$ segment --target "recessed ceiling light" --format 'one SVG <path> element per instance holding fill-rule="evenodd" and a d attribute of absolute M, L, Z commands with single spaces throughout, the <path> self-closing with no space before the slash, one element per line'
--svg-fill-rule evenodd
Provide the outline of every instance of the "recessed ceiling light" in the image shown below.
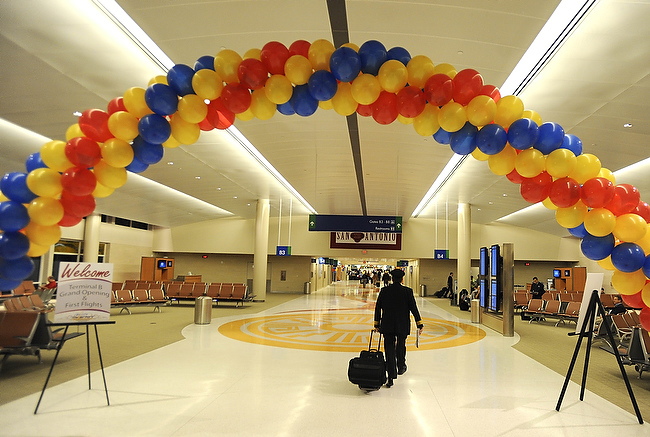
<path fill-rule="evenodd" d="M 223 188 L 220 187 L 218 187 L 217 190 L 219 191 Z"/>
<path fill-rule="evenodd" d="M 195 176 L 196 181 L 197 180 L 200 180 L 202 178 L 199 176 Z"/>
<path fill-rule="evenodd" d="M 503 193 L 503 197 L 507 197 L 508 195 L 505 193 Z"/>
<path fill-rule="evenodd" d="M 173 165 L 174 163 L 170 161 L 166 163 L 168 164 L 166 165 Z"/>
<path fill-rule="evenodd" d="M 209 104 L 212 102 L 208 99 L 204 99 L 204 103 Z"/>
<path fill-rule="evenodd" d="M 463 55 L 465 53 L 461 50 L 460 50 L 456 53 L 459 55 Z"/>
<path fill-rule="evenodd" d="M 489 203 L 488 201 L 489 205 L 490 205 L 494 204 L 493 203 L 491 200 Z"/>
<path fill-rule="evenodd" d="M 625 128 L 631 128 L 633 125 L 630 123 L 626 123 L 622 126 Z"/>
<path fill-rule="evenodd" d="M 233 196 L 234 200 L 235 199 L 239 198 L 237 196 Z"/>
<path fill-rule="evenodd" d="M 79 117 L 83 114 L 82 113 L 78 111 L 74 111 L 76 112 L 73 112 L 73 116 L 78 117 Z"/>

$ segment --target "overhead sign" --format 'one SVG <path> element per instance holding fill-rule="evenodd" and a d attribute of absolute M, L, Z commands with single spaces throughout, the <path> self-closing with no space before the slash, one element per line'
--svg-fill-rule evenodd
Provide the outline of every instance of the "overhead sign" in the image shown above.
<path fill-rule="evenodd" d="M 339 231 L 362 232 L 402 233 L 402 216 L 364 216 L 342 215 L 309 215 L 309 231 Z"/>
<path fill-rule="evenodd" d="M 440 250 L 436 249 L 434 253 L 434 258 L 437 259 L 449 259 L 449 250 Z"/>
<path fill-rule="evenodd" d="M 93 263 L 61 262 L 57 287 L 57 296 L 54 317 L 55 322 L 104 321 L 109 320 L 112 284 L 113 264 L 107 263 Z"/>
<path fill-rule="evenodd" d="M 396 264 L 397 267 L 407 267 L 409 264 L 408 260 L 398 260 Z"/>
<path fill-rule="evenodd" d="M 276 246 L 276 255 L 279 256 L 290 256 L 291 254 L 291 246 Z"/>

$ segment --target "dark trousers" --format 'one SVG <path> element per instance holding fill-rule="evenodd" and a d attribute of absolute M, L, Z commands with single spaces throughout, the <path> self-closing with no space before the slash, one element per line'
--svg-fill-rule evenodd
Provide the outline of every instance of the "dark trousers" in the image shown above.
<path fill-rule="evenodd" d="M 388 377 L 393 378 L 397 378 L 397 369 L 405 367 L 406 363 L 406 344 L 405 346 L 407 335 L 405 334 L 396 334 L 384 333 L 384 349 L 386 357 L 386 361 Z"/>

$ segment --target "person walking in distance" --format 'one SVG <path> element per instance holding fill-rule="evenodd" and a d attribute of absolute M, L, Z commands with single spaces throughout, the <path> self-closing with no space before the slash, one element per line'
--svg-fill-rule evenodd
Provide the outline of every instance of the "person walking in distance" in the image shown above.
<path fill-rule="evenodd" d="M 410 333 L 411 323 L 409 314 L 413 314 L 418 330 L 422 332 L 423 326 L 412 289 L 401 284 L 405 273 L 398 268 L 390 272 L 392 279 L 392 284 L 381 289 L 377 299 L 374 315 L 374 330 L 384 335 L 384 349 L 386 356 L 388 378 L 386 386 L 391 387 L 395 378 L 407 371 L 406 360 L 406 338 Z"/>

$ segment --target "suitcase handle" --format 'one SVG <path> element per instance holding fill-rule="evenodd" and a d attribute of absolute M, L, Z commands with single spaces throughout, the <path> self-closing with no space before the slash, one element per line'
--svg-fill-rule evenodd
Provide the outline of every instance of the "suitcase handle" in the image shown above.
<path fill-rule="evenodd" d="M 372 350 L 371 346 L 372 344 L 373 335 L 375 331 L 374 332 L 374 328 L 372 331 L 371 329 L 371 333 L 370 337 L 368 351 Z M 379 351 L 381 346 L 381 341 L 382 335 L 380 331 L 379 336 L 379 341 L 377 349 L 377 351 Z"/>

